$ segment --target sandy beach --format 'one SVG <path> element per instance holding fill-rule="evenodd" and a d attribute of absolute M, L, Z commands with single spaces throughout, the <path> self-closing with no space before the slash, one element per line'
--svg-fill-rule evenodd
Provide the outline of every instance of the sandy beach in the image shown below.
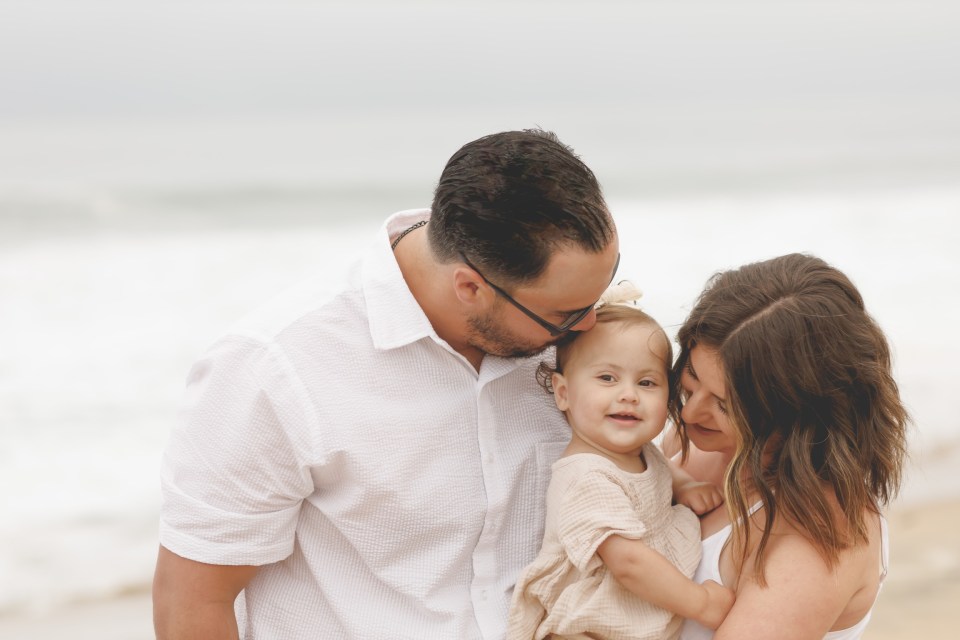
<path fill-rule="evenodd" d="M 960 500 L 894 510 L 890 515 L 891 551 L 891 569 L 873 616 L 866 638 L 870 640 L 904 640 L 910 638 L 941 638 L 954 637 L 956 633 L 955 611 L 960 599 L 960 540 L 956 534 L 960 525 Z"/>
<path fill-rule="evenodd" d="M 960 544 L 956 533 L 960 526 L 960 498 L 945 502 L 933 502 L 894 508 L 889 515 L 891 538 L 891 569 L 866 636 L 868 640 L 904 640 L 916 638 L 946 638 L 955 635 L 956 621 L 954 611 L 960 599 Z M 74 640 L 148 640 L 153 638 L 149 593 L 128 594 L 112 600 L 72 605 L 43 614 L 0 618 L 0 637 L 11 640 L 50 640 L 68 637 Z"/>
<path fill-rule="evenodd" d="M 23 614 L 0 618 L 0 636 L 6 640 L 50 640 L 68 638 L 75 640 L 150 640 L 154 638 L 152 622 L 152 605 L 149 592 L 142 592 L 129 594 L 109 600 L 72 604 L 50 611 L 29 615 Z"/>

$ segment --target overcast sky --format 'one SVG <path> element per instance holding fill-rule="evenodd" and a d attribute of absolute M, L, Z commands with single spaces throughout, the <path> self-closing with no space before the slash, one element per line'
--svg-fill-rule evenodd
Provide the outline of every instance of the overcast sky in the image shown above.
<path fill-rule="evenodd" d="M 849 2 L 597 2 L 421 2 L 161 1 L 160 0 L 0 2 L 0 115 L 9 117 L 312 112 L 333 109 L 445 108 L 529 104 L 581 106 L 706 102 L 713 103 L 865 100 L 905 102 L 957 100 L 960 93 L 960 10 L 957 2 Z"/>
<path fill-rule="evenodd" d="M 556 130 L 611 182 L 638 183 L 647 191 L 666 185 L 733 184 L 743 176 L 752 183 L 811 172 L 842 179 L 853 174 L 947 176 L 960 159 L 960 7 L 957 1 L 635 1 L 322 1 L 0 0 L 0 186 L 80 181 L 84 184 L 165 179 L 176 181 L 370 181 L 376 175 L 405 183 L 425 183 L 457 145 L 490 131 L 539 125 Z"/>

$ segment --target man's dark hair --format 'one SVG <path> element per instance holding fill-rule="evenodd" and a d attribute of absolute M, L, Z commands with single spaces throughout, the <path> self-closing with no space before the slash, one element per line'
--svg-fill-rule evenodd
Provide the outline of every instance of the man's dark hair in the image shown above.
<path fill-rule="evenodd" d="M 542 273 L 555 250 L 564 246 L 574 246 L 589 252 L 600 253 L 616 234 L 614 225 L 593 172 L 551 132 L 533 129 L 492 134 L 466 144 L 450 158 L 436 187 L 428 229 L 431 249 L 440 262 L 452 262 L 464 255 L 486 274 L 510 285 L 534 280 Z"/>

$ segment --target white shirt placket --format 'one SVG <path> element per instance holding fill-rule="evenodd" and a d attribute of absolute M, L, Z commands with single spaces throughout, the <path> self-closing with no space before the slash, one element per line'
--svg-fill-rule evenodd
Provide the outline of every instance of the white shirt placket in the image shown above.
<path fill-rule="evenodd" d="M 502 596 L 497 590 L 499 574 L 503 570 L 498 543 L 506 514 L 505 510 L 509 500 L 506 483 L 507 475 L 500 452 L 501 442 L 499 436 L 490 383 L 513 370 L 516 364 L 506 360 L 488 357 L 484 360 L 477 383 L 477 434 L 483 478 L 487 501 L 487 508 L 483 527 L 473 554 L 474 577 L 471 587 L 471 592 L 477 623 L 484 638 L 495 638 L 502 634 L 502 620 L 506 614 L 505 603 Z"/>

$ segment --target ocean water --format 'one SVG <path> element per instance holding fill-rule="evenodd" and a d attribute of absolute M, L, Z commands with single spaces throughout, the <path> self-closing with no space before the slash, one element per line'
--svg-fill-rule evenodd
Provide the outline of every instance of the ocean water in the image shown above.
<path fill-rule="evenodd" d="M 147 588 L 155 559 L 159 460 L 170 427 L 174 424 L 185 375 L 192 361 L 236 318 L 298 279 L 322 273 L 335 280 L 390 210 L 371 210 L 348 223 L 251 225 L 222 229 L 215 224 L 189 229 L 89 229 L 43 238 L 31 237 L 24 228 L 22 242 L 6 242 L 0 257 L 0 336 L 4 337 L 0 357 L 0 476 L 5 516 L 0 522 L 0 612 L 43 611 L 66 601 L 100 598 Z M 707 278 L 713 271 L 790 251 L 812 252 L 841 267 L 854 279 L 893 345 L 898 381 L 916 424 L 910 440 L 915 454 L 960 447 L 960 425 L 953 407 L 953 368 L 960 357 L 960 342 L 946 338 L 939 326 L 960 314 L 960 261 L 954 249 L 960 236 L 960 188 L 863 193 L 775 194 L 649 199 L 610 199 L 621 233 L 623 256 L 620 272 L 644 289 L 643 305 L 670 330 L 680 323 Z M 947 490 L 960 496 L 960 481 Z M 404 201 L 397 209 L 419 204 Z"/>
<path fill-rule="evenodd" d="M 180 234 L 94 233 L 4 247 L 0 261 L 0 331 L 4 335 L 0 369 L 0 478 L 5 516 L 0 523 L 0 613 L 79 599 L 94 599 L 143 588 L 149 581 L 156 552 L 159 456 L 176 413 L 187 367 L 221 329 L 250 308 L 254 298 L 269 295 L 303 273 L 306 265 L 335 273 L 350 257 L 356 231 L 318 230 L 266 230 Z"/>
<path fill-rule="evenodd" d="M 717 270 L 791 251 L 814 252 L 849 273 L 893 345 L 897 377 L 914 422 L 905 500 L 960 496 L 960 481 L 950 466 L 960 458 L 960 420 L 952 402 L 960 344 L 951 327 L 960 312 L 960 82 L 960 8 L 946 1 L 726 2 L 534 2 L 399 0 L 388 2 L 37 0 L 3 3 L 0 14 L 0 506 L 0 614 L 54 615 L 59 605 L 147 590 L 156 554 L 160 459 L 191 362 L 233 321 L 293 282 L 319 273 L 333 281 L 392 211 L 426 205 L 444 162 L 462 143 L 493 131 L 539 126 L 556 131 L 598 173 L 621 232 L 622 272 L 646 292 L 642 304 L 670 330 L 680 323 L 708 277 Z M 948 472 L 924 473 L 931 460 Z"/>

